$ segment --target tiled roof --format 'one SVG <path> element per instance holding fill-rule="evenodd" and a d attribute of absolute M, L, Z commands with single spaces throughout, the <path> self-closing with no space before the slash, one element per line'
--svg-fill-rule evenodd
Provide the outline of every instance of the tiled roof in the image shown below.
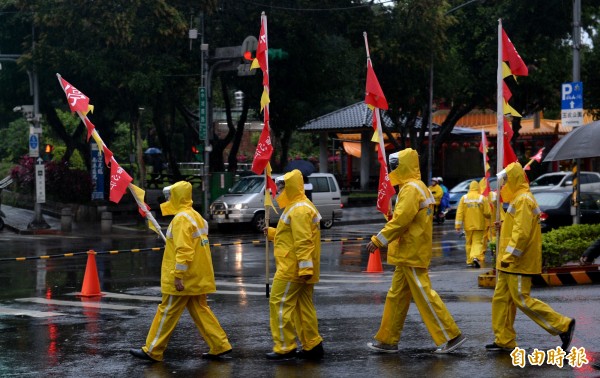
<path fill-rule="evenodd" d="M 298 129 L 301 131 L 316 131 L 339 132 L 355 132 L 372 129 L 372 113 L 364 102 L 359 102 L 314 119 L 308 122 Z M 384 127 L 390 128 L 394 125 L 385 111 L 381 113 Z"/>

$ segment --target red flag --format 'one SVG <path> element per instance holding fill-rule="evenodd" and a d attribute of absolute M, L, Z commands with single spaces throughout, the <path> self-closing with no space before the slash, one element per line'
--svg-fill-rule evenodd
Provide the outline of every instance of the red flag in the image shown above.
<path fill-rule="evenodd" d="M 511 140 L 514 134 L 514 130 L 513 132 L 511 125 L 508 122 L 505 116 L 503 120 L 503 125 L 504 137 L 507 138 L 509 139 L 507 140 Z"/>
<path fill-rule="evenodd" d="M 84 119 L 84 123 L 87 129 L 87 140 L 89 143 L 89 140 L 95 128 L 95 125 L 89 120 L 87 116 Z"/>
<path fill-rule="evenodd" d="M 387 217 L 391 216 L 392 211 L 391 207 L 391 200 L 396 193 L 393 187 L 390 182 L 387 170 L 387 167 L 383 158 L 381 149 L 378 149 L 378 159 L 380 163 L 380 171 L 379 180 L 377 201 L 376 208 Z"/>
<path fill-rule="evenodd" d="M 263 86 L 269 86 L 268 63 L 268 47 L 267 28 L 267 24 L 266 15 L 261 18 L 261 27 L 259 35 L 258 44 L 256 54 L 256 58 L 260 66 L 263 73 Z"/>
<path fill-rule="evenodd" d="M 84 113 L 88 111 L 89 105 L 89 98 L 82 93 L 61 77 L 59 77 L 62 86 L 65 92 L 71 112 L 75 112 L 79 111 Z"/>
<path fill-rule="evenodd" d="M 110 165 L 111 170 L 110 185 L 110 194 L 109 198 L 111 202 L 119 203 L 128 186 L 133 180 L 123 168 L 113 159 Z"/>
<path fill-rule="evenodd" d="M 270 175 L 267 175 L 267 188 L 270 189 L 271 196 L 274 198 L 276 197 L 277 191 L 277 187 L 274 181 Z"/>
<path fill-rule="evenodd" d="M 372 66 L 370 59 L 367 59 L 367 75 L 366 86 L 365 103 L 384 110 L 388 110 L 388 104 Z"/>
<path fill-rule="evenodd" d="M 530 158 L 540 163 L 542 159 L 543 151 L 545 148 L 546 147 L 542 147 L 535 155 Z"/>
<path fill-rule="evenodd" d="M 512 96 L 512 93 L 507 85 L 505 81 L 502 82 L 503 88 L 503 97 L 506 102 L 510 102 L 509 101 Z"/>
<path fill-rule="evenodd" d="M 509 38 L 502 27 L 502 61 L 508 61 L 511 71 L 513 75 L 524 76 L 528 76 L 528 69 L 517 51 Z"/>
<path fill-rule="evenodd" d="M 508 138 L 505 134 L 504 139 L 504 150 L 503 167 L 506 168 L 510 163 L 518 161 L 517 157 L 511 145 L 510 144 L 510 138 Z"/>
<path fill-rule="evenodd" d="M 269 124 L 267 120 L 265 123 L 258 142 L 251 169 L 256 175 L 261 174 L 264 170 L 271 157 L 273 151 L 273 147 L 271 141 L 269 129 Z"/>
<path fill-rule="evenodd" d="M 113 157 L 113 153 L 104 145 L 102 146 L 103 150 L 104 158 L 106 166 L 109 166 L 109 164 L 111 160 Z"/>

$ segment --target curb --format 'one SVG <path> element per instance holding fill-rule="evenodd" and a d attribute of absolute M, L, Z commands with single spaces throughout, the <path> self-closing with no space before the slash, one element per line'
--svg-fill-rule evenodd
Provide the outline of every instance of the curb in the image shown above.
<path fill-rule="evenodd" d="M 532 286 L 537 287 L 568 286 L 573 285 L 600 284 L 600 265 L 592 265 L 579 268 L 581 270 L 574 270 L 566 272 L 552 272 L 539 274 L 532 277 Z M 496 276 L 494 271 L 489 271 L 478 276 L 478 286 L 484 288 L 494 288 L 496 283 Z"/>

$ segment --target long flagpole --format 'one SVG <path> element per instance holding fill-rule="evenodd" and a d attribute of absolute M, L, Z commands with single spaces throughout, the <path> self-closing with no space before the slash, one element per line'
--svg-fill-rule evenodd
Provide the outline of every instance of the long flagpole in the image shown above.
<path fill-rule="evenodd" d="M 502 47 L 502 20 L 498 18 L 498 35 L 497 39 L 498 43 L 497 81 L 497 164 L 496 173 L 503 171 L 504 149 L 504 133 L 503 94 L 503 88 L 502 84 L 503 80 L 502 69 L 503 54 Z M 500 187 L 498 184 L 497 191 L 496 217 L 497 229 L 497 236 L 500 232 L 500 208 L 501 204 L 500 197 Z"/>
<path fill-rule="evenodd" d="M 152 223 L 156 230 L 163 240 L 166 243 L 166 238 L 162 232 L 161 227 L 150 212 L 147 209 L 145 205 L 141 203 L 133 189 L 130 183 L 128 187 L 135 200 L 139 207 L 144 213 L 148 220 Z M 99 141 L 103 144 L 99 146 L 99 148 L 104 154 L 103 149 L 104 143 L 98 132 L 94 129 L 92 135 L 95 141 Z M 87 115 L 82 114 L 81 110 L 76 112 L 76 113 L 84 124 L 86 124 Z M 65 91 L 61 79 L 61 75 L 57 73 L 57 78 L 62 89 Z M 113 156 L 111 159 L 116 161 Z"/>
<path fill-rule="evenodd" d="M 265 59 L 266 67 L 265 71 L 267 74 L 267 79 L 264 85 L 266 91 L 270 98 L 268 58 L 268 37 L 267 18 L 264 10 L 261 14 L 261 25 L 264 25 L 264 32 L 266 49 L 265 52 Z M 269 249 L 269 244 L 268 231 L 265 237 L 265 290 L 266 298 L 269 298 L 270 294 L 270 275 L 269 262 L 270 258 Z M 269 228 L 270 220 L 270 210 L 265 202 L 265 227 Z M 264 172 L 265 191 L 265 195 L 270 195 L 270 191 L 267 187 L 268 174 L 266 166 Z M 268 122 L 267 117 L 270 117 L 269 107 L 269 103 L 265 103 L 264 122 Z"/>

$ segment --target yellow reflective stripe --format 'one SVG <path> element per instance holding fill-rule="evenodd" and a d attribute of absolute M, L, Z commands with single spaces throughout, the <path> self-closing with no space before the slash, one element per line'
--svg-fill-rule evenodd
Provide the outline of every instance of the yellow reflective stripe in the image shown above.
<path fill-rule="evenodd" d="M 515 256 L 519 257 L 522 255 L 522 251 L 518 249 L 511 246 L 507 246 L 506 249 L 507 252 Z"/>
<path fill-rule="evenodd" d="M 169 295 L 167 306 L 160 321 L 158 329 L 154 339 L 153 340 L 148 348 L 148 351 L 151 352 L 155 346 L 161 334 L 162 330 L 170 309 L 171 309 L 172 305 L 172 300 L 173 296 Z"/>
<path fill-rule="evenodd" d="M 420 193 L 425 199 L 425 200 L 420 202 L 419 205 L 420 209 L 426 208 L 430 205 L 435 204 L 435 200 L 430 190 L 428 190 L 429 194 L 428 196 L 417 183 L 413 182 L 410 182 L 406 185 L 409 185 L 417 189 Z M 406 187 L 405 185 L 403 188 Z"/>
<path fill-rule="evenodd" d="M 188 270 L 188 266 L 189 265 L 183 264 L 176 263 L 175 269 L 181 271 L 186 271 Z"/>
<path fill-rule="evenodd" d="M 313 263 L 312 260 L 305 260 L 303 261 L 299 261 L 299 263 L 298 265 L 300 269 L 311 268 L 313 267 Z"/>
<path fill-rule="evenodd" d="M 287 282 L 287 283 L 280 305 L 280 307 L 278 315 L 279 320 L 280 340 L 282 344 L 282 348 L 285 350 L 287 349 L 287 344 L 286 346 L 283 328 L 283 310 L 290 286 L 291 286 L 291 282 Z"/>
<path fill-rule="evenodd" d="M 286 224 L 290 224 L 289 217 L 289 213 L 298 207 L 305 206 L 307 207 L 314 212 L 315 212 L 315 216 L 313 219 L 313 223 L 315 224 L 319 222 L 322 218 L 319 212 L 307 203 L 302 201 L 295 204 L 284 212 L 281 217 L 282 221 Z"/>
<path fill-rule="evenodd" d="M 418 285 L 419 291 L 422 297 L 425 301 L 429 309 L 436 321 L 446 340 L 449 341 L 450 339 L 443 324 L 439 318 L 432 305 L 422 285 L 416 272 L 415 268 L 410 268 L 414 277 L 415 281 Z"/>
<path fill-rule="evenodd" d="M 378 241 L 383 245 L 381 246 L 387 246 L 388 244 L 388 240 L 384 237 L 382 233 L 380 231 L 376 237 Z"/>

